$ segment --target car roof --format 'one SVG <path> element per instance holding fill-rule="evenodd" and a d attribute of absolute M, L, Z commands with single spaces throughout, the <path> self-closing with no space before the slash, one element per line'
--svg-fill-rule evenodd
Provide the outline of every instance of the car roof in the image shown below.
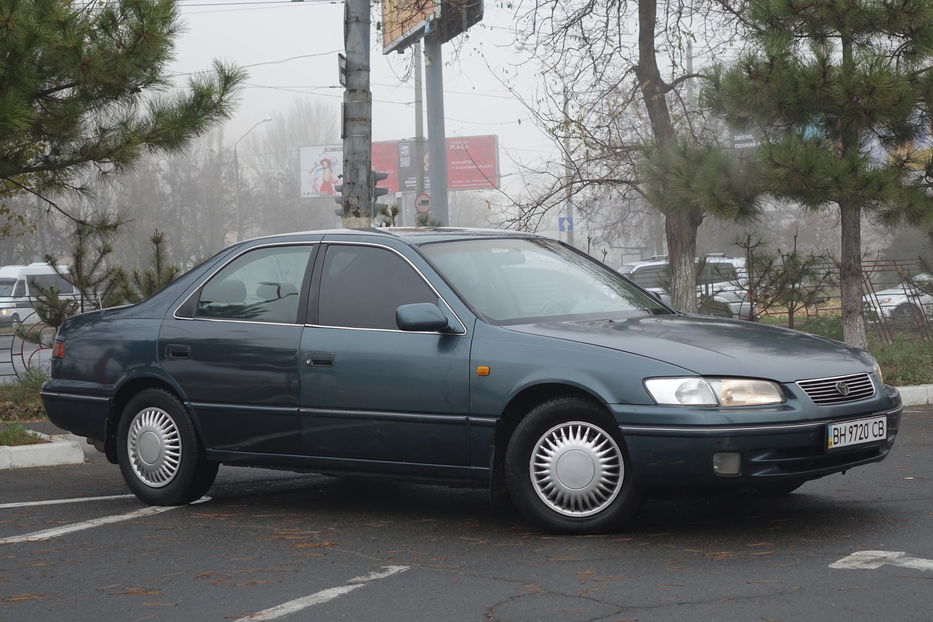
<path fill-rule="evenodd" d="M 307 231 L 281 234 L 259 238 L 253 241 L 261 240 L 267 242 L 279 239 L 293 240 L 305 235 L 324 236 L 324 238 L 335 235 L 346 236 L 358 236 L 365 239 L 394 238 L 410 245 L 418 245 L 431 243 L 481 239 L 504 238 L 532 238 L 541 237 L 531 233 L 507 230 L 493 229 L 447 227 L 425 227 L 409 228 L 395 227 L 393 228 L 338 229 Z"/>

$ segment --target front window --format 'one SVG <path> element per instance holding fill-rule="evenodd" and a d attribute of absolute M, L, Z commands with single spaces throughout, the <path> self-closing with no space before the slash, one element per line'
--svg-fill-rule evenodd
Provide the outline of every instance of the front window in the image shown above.
<path fill-rule="evenodd" d="M 515 324 L 544 319 L 619 319 L 640 315 L 670 313 L 668 309 L 657 300 L 628 283 L 617 272 L 550 239 L 485 239 L 423 245 L 422 250 L 440 272 L 474 310 L 490 322 L 501 324 Z"/>
<path fill-rule="evenodd" d="M 0 296 L 7 297 L 12 296 L 13 289 L 16 283 L 16 279 L 0 279 Z"/>
<path fill-rule="evenodd" d="M 395 315 L 398 307 L 406 304 L 427 302 L 437 304 L 439 298 L 419 274 L 403 259 L 393 252 L 379 247 L 350 245 L 333 245 L 328 248 L 324 259 L 321 281 L 318 324 L 326 326 L 397 330 Z"/>

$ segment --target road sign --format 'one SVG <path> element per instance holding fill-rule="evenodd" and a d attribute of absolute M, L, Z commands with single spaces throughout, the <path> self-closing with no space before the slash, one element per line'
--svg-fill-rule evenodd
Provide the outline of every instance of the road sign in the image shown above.
<path fill-rule="evenodd" d="M 569 232 L 574 230 L 573 219 L 572 217 L 559 217 L 559 232 Z"/>
<path fill-rule="evenodd" d="M 426 193 L 418 194 L 415 200 L 415 205 L 416 211 L 420 214 L 427 214 L 431 212 L 431 200 L 430 196 Z"/>

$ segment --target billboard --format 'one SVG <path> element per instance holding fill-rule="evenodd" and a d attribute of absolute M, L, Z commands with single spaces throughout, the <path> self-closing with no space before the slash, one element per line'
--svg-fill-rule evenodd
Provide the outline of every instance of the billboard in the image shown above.
<path fill-rule="evenodd" d="M 383 53 L 387 54 L 393 51 L 402 51 L 430 32 L 438 32 L 442 43 L 448 41 L 482 20 L 484 9 L 483 0 L 383 0 L 382 26 L 383 30 Z"/>
<path fill-rule="evenodd" d="M 432 0 L 383 0 L 382 5 L 383 53 L 387 54 L 396 50 L 400 52 L 424 36 L 428 23 L 435 18 L 436 12 L 440 10 L 440 4 Z"/>
<path fill-rule="evenodd" d="M 334 196 L 336 192 L 335 187 L 339 182 L 339 177 L 342 173 L 343 159 L 343 148 L 341 143 L 340 145 L 332 145 L 304 147 L 299 148 L 300 186 L 301 197 L 312 198 Z"/>
<path fill-rule="evenodd" d="M 468 190 L 497 188 L 499 180 L 498 141 L 495 135 L 447 138 L 448 190 Z M 401 191 L 416 191 L 417 166 L 414 160 L 414 141 L 408 140 L 398 142 L 398 176 Z M 428 170 L 429 164 L 426 144 L 424 154 L 425 187 L 429 190 Z"/>
<path fill-rule="evenodd" d="M 447 138 L 448 190 L 472 190 L 497 188 L 499 180 L 498 139 L 495 135 L 458 137 Z M 342 145 L 301 147 L 299 151 L 301 196 L 308 198 L 335 196 L 334 188 L 342 171 L 343 157 Z M 372 170 L 389 174 L 379 185 L 393 193 L 401 191 L 415 192 L 417 188 L 417 165 L 414 161 L 415 141 L 411 140 L 372 142 Z M 425 187 L 429 190 L 427 144 L 425 143 L 423 166 L 425 177 Z"/>

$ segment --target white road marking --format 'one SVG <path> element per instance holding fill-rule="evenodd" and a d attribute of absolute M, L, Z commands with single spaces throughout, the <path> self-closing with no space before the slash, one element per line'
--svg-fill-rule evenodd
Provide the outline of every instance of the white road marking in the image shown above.
<path fill-rule="evenodd" d="M 133 494 L 127 494 L 123 495 L 118 495 L 91 497 L 62 499 L 39 501 L 10 503 L 4 504 L 0 504 L 0 510 L 5 509 L 10 509 L 39 506 L 66 504 L 75 503 L 99 501 L 126 499 L 134 498 Z"/>
<path fill-rule="evenodd" d="M 839 569 L 851 569 L 870 570 L 877 569 L 885 565 L 891 565 L 918 570 L 933 571 L 933 560 L 907 556 L 905 552 L 877 551 L 858 551 L 829 565 L 830 568 Z"/>
<path fill-rule="evenodd" d="M 71 533 L 110 524 L 127 521 L 176 509 L 187 506 L 154 506 L 140 509 L 132 512 L 93 519 L 63 526 L 0 539 L 0 545 L 25 542 L 34 542 L 47 540 Z M 210 500 L 210 497 L 203 497 L 189 505 L 204 503 Z"/>
<path fill-rule="evenodd" d="M 409 566 L 383 566 L 381 571 L 374 571 L 367 575 L 353 578 L 348 581 L 347 585 L 326 589 L 307 596 L 290 601 L 245 617 L 239 618 L 234 622 L 247 622 L 271 620 L 279 618 L 318 604 L 322 604 L 358 589 L 375 580 L 382 579 L 407 570 Z"/>

